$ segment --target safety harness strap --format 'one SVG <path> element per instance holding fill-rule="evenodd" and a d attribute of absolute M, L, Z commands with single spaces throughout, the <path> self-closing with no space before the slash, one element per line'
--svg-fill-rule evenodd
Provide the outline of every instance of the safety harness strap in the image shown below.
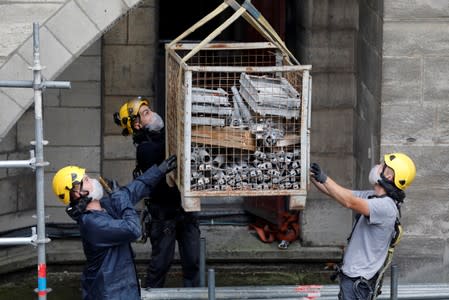
<path fill-rule="evenodd" d="M 378 272 L 378 274 L 376 282 L 372 299 L 373 300 L 377 299 L 377 296 L 381 294 L 381 290 L 383 281 L 384 274 L 391 264 L 392 261 L 395 248 L 399 243 L 402 237 L 403 233 L 403 229 L 401 224 L 399 218 L 396 218 L 395 225 L 395 230 L 394 235 L 391 241 L 384 264 Z"/>

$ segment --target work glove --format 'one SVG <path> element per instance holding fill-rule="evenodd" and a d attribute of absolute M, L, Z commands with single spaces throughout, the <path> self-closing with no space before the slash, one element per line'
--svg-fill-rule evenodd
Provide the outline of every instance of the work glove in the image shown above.
<path fill-rule="evenodd" d="M 173 170 L 177 167 L 177 160 L 176 155 L 172 155 L 161 163 L 158 167 L 160 171 L 164 174 L 166 174 Z"/>
<path fill-rule="evenodd" d="M 321 168 L 317 163 L 311 163 L 310 167 L 310 171 L 312 174 L 311 176 L 317 181 L 323 184 L 326 182 L 327 178 L 327 176 Z"/>
<path fill-rule="evenodd" d="M 87 197 L 83 197 L 78 200 L 71 200 L 69 205 L 66 206 L 66 212 L 73 220 L 77 221 L 80 217 L 85 211 L 87 206 L 92 199 L 92 198 Z"/>

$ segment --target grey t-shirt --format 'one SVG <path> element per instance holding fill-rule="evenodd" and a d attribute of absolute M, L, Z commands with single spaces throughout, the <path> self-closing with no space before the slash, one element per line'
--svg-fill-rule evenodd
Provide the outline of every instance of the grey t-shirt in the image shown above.
<path fill-rule="evenodd" d="M 357 197 L 365 199 L 368 201 L 370 216 L 366 217 L 362 215 L 358 221 L 352 235 L 344 254 L 342 272 L 349 277 L 357 277 L 361 276 L 368 280 L 371 279 L 382 266 L 386 258 L 388 249 L 393 235 L 395 221 L 398 215 L 398 210 L 393 200 L 389 197 L 375 198 L 368 199 L 369 196 L 375 193 L 372 191 L 353 191 L 353 194 Z"/>

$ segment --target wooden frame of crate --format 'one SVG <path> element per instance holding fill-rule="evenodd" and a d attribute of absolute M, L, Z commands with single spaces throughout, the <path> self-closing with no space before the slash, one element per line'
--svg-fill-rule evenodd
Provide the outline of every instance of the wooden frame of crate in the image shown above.
<path fill-rule="evenodd" d="M 201 197 L 234 196 L 271 196 L 285 195 L 290 197 L 289 209 L 303 209 L 305 204 L 309 182 L 308 177 L 308 171 L 310 151 L 309 144 L 311 85 L 310 66 L 300 65 L 276 65 L 282 63 L 282 56 L 274 45 L 270 43 L 242 43 L 218 44 L 210 43 L 189 60 L 189 64 L 182 61 L 182 55 L 193 49 L 198 44 L 177 44 L 166 49 L 166 97 L 167 155 L 176 154 L 178 159 L 178 168 L 171 175 L 171 179 L 175 181 L 181 193 L 183 206 L 186 211 L 200 211 L 200 201 Z M 214 89 L 219 88 L 229 91 L 231 86 L 237 82 L 242 73 L 249 74 L 280 76 L 287 79 L 301 94 L 301 103 L 299 117 L 295 121 L 299 127 L 299 140 L 298 147 L 300 151 L 300 176 L 299 189 L 281 189 L 255 190 L 251 189 L 203 190 L 192 190 L 192 141 L 207 144 L 207 139 L 216 138 L 214 149 L 227 146 L 234 149 L 258 150 L 251 147 L 251 138 L 248 138 L 248 131 L 244 130 L 239 134 L 229 126 L 210 126 L 210 133 L 196 130 L 192 130 L 192 91 L 195 87 Z M 225 59 L 227 65 L 221 65 Z"/>

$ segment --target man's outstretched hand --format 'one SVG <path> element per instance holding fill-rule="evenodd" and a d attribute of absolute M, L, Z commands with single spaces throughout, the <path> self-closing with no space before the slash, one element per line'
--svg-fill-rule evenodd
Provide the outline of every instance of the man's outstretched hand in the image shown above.
<path fill-rule="evenodd" d="M 324 183 L 326 182 L 327 178 L 327 176 L 321 168 L 318 163 L 311 163 L 310 168 L 311 176 L 317 181 L 323 184 Z"/>
<path fill-rule="evenodd" d="M 173 170 L 177 167 L 177 159 L 176 155 L 172 155 L 161 163 L 158 167 L 160 171 L 164 174 L 166 174 Z"/>

